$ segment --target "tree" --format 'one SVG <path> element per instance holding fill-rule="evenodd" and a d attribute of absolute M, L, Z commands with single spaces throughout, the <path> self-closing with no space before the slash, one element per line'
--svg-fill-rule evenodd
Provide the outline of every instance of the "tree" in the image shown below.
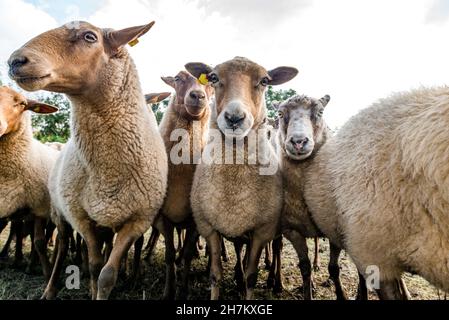
<path fill-rule="evenodd" d="M 266 100 L 268 111 L 268 117 L 272 119 L 278 118 L 277 117 L 278 112 L 274 106 L 275 104 L 286 100 L 291 97 L 297 94 L 295 90 L 291 89 L 287 90 L 274 90 L 273 86 L 269 86 L 267 91 L 266 94 Z"/>
<path fill-rule="evenodd" d="M 39 100 L 45 103 L 59 107 L 59 112 L 49 115 L 33 115 L 32 122 L 35 137 L 42 142 L 57 142 L 66 143 L 70 136 L 70 102 L 64 95 L 53 93 L 47 96 L 39 98 Z"/>
<path fill-rule="evenodd" d="M 167 108 L 169 104 L 169 100 L 165 99 L 167 100 L 162 101 L 162 102 L 155 104 L 152 105 L 152 109 L 156 117 L 157 122 L 159 125 Z"/>

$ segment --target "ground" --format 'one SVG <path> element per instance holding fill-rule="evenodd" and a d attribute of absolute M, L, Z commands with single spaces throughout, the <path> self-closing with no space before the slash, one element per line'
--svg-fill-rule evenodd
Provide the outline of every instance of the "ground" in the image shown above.
<path fill-rule="evenodd" d="M 163 292 L 165 274 L 163 241 L 160 239 L 151 263 L 143 263 L 140 280 L 133 287 L 124 279 L 120 280 L 113 292 L 111 299 L 128 300 L 159 300 Z M 44 280 L 37 269 L 35 274 L 29 275 L 24 273 L 25 265 L 17 268 L 11 265 L 13 257 L 13 248 L 8 260 L 0 262 L 0 300 L 11 300 L 38 299 L 42 294 L 44 287 Z M 275 295 L 265 287 L 268 273 L 264 268 L 263 256 L 261 260 L 259 278 L 255 298 L 261 300 L 293 300 L 302 299 L 301 288 L 302 282 L 298 266 L 298 259 L 292 247 L 285 239 L 283 257 L 284 293 Z M 328 278 L 327 265 L 329 254 L 328 241 L 321 240 L 321 269 L 313 275 L 316 286 L 314 294 L 315 299 L 334 300 L 335 296 L 333 286 L 329 284 Z M 194 261 L 191 279 L 191 290 L 190 299 L 197 300 L 204 300 L 209 298 L 209 289 L 208 274 L 206 274 L 207 259 L 202 251 L 201 257 Z M 445 298 L 442 294 L 423 279 L 417 276 L 406 275 L 405 280 L 413 299 L 432 300 Z M 235 257 L 232 244 L 226 243 L 231 260 L 224 264 L 224 279 L 221 291 L 221 299 L 232 300 L 238 300 L 239 298 L 233 278 L 233 268 Z M 347 255 L 343 253 L 341 258 L 342 282 L 352 300 L 356 296 L 358 277 L 354 266 Z M 89 299 L 88 286 L 88 279 L 83 279 L 80 290 L 62 289 L 58 295 L 59 299 Z M 0 247 L 2 247 L 9 231 L 5 230 L 0 237 Z M 25 258 L 29 257 L 29 239 L 25 247 Z M 371 293 L 369 299 L 376 299 L 375 294 Z M 313 240 L 308 245 L 313 250 Z M 51 247 L 49 253 L 53 252 Z"/>

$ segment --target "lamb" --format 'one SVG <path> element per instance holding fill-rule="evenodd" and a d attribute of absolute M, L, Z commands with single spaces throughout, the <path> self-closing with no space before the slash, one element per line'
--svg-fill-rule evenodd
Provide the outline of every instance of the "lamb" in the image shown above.
<path fill-rule="evenodd" d="M 2 182 L 0 186 L 0 219 L 10 218 L 19 211 L 28 211 L 35 216 L 34 231 L 34 246 L 39 256 L 45 278 L 48 279 L 50 275 L 50 265 L 47 257 L 45 235 L 45 226 L 51 215 L 51 202 L 47 182 L 50 172 L 59 154 L 58 152 L 42 144 L 33 138 L 32 132 L 30 112 L 45 114 L 53 113 L 59 110 L 55 107 L 26 98 L 21 94 L 3 85 L 0 89 L 0 161 L 2 165 L 0 169 L 0 177 Z"/>
<path fill-rule="evenodd" d="M 176 250 L 174 244 L 174 227 L 187 228 L 184 248 L 184 269 L 182 290 L 179 295 L 183 299 L 187 297 L 187 278 L 196 243 L 198 237 L 192 214 L 190 203 L 190 193 L 197 161 L 196 157 L 200 156 L 207 139 L 210 114 L 209 103 L 214 93 L 211 85 L 203 85 L 194 77 L 185 71 L 180 71 L 176 77 L 162 77 L 163 81 L 176 90 L 165 113 L 159 128 L 168 154 L 170 158 L 168 174 L 168 188 L 166 198 L 161 210 L 161 215 L 155 225 L 164 236 L 165 244 L 166 279 L 164 293 L 164 299 L 174 299 L 176 292 L 176 274 L 175 270 Z M 180 157 L 185 159 L 181 162 L 173 157 Z M 173 156 L 173 150 L 180 151 Z M 177 135 L 175 140 L 173 134 Z"/>
<path fill-rule="evenodd" d="M 125 46 L 129 43 L 136 44 L 138 39 L 150 30 L 154 23 L 121 30 L 101 29 L 86 22 L 74 22 L 41 34 L 13 53 L 8 62 L 10 76 L 24 89 L 29 91 L 44 90 L 67 94 L 72 103 L 71 138 L 65 147 L 50 176 L 49 187 L 56 214 L 60 243 L 52 276 L 57 276 L 61 268 L 61 262 L 67 250 L 67 222 L 82 236 L 88 249 L 91 294 L 93 299 L 107 299 L 116 283 L 121 261 L 131 245 L 149 229 L 164 200 L 167 184 L 167 157 L 154 114 L 146 107 L 136 68 Z M 107 228 L 116 233 L 116 239 L 111 253 L 105 266 L 97 231 L 98 227 Z M 45 291 L 43 298 L 53 298 L 54 292 Z"/>
<path fill-rule="evenodd" d="M 447 164 L 449 129 L 449 87 L 436 87 L 418 89 L 410 92 L 395 94 L 388 98 L 381 100 L 352 118 L 338 133 L 335 138 L 324 146 L 318 156 L 325 179 L 318 184 L 327 188 L 334 196 L 333 203 L 326 215 L 314 210 L 319 206 L 328 205 L 318 187 L 310 191 L 313 218 L 319 226 L 338 226 L 322 232 L 343 240 L 343 245 L 355 263 L 360 273 L 369 279 L 380 279 L 377 293 L 381 299 L 403 299 L 408 296 L 400 276 L 407 271 L 420 275 L 442 290 L 449 291 L 449 267 L 447 260 L 449 253 L 448 205 L 449 201 L 448 181 L 449 173 Z"/>
<path fill-rule="evenodd" d="M 211 299 L 218 299 L 220 283 L 222 279 L 221 250 L 220 234 L 239 243 L 250 237 L 250 250 L 246 272 L 246 299 L 252 299 L 257 280 L 258 264 L 262 250 L 275 236 L 279 229 L 279 220 L 283 201 L 282 196 L 282 182 L 277 159 L 267 135 L 266 122 L 267 114 L 264 94 L 268 85 L 277 85 L 285 83 L 295 77 L 298 72 L 295 68 L 282 67 L 269 71 L 246 58 L 238 57 L 212 68 L 203 63 L 188 63 L 185 68 L 197 78 L 203 81 L 207 79 L 215 89 L 216 100 L 213 104 L 210 126 L 213 134 L 205 149 L 206 159 L 197 167 L 192 188 L 191 203 L 194 217 L 199 233 L 206 239 L 210 249 L 211 263 Z M 242 165 L 234 156 L 235 151 L 239 152 L 237 145 L 244 145 Z M 253 148 L 249 143 L 249 139 L 258 141 L 257 148 Z M 229 152 L 218 152 L 226 148 Z M 225 155 L 232 151 L 231 156 Z M 254 132 L 259 135 L 254 138 Z"/>
<path fill-rule="evenodd" d="M 329 95 L 318 100 L 302 95 L 297 95 L 285 101 L 278 107 L 280 120 L 280 126 L 278 133 L 279 154 L 284 183 L 284 206 L 282 216 L 282 233 L 293 245 L 298 255 L 300 262 L 300 267 L 303 279 L 304 299 L 312 299 L 312 293 L 311 264 L 309 259 L 306 238 L 315 238 L 323 236 L 322 232 L 317 228 L 308 211 L 308 204 L 304 196 L 305 190 L 310 187 L 305 178 L 306 173 L 310 172 L 310 184 L 314 184 L 320 177 L 321 172 L 311 169 L 311 164 L 315 162 L 315 156 L 326 142 L 331 133 L 323 118 L 323 113 L 330 100 Z M 337 299 L 346 299 L 346 295 L 340 282 L 338 260 L 341 249 L 331 243 L 331 257 L 329 267 L 329 273 L 336 287 Z"/>

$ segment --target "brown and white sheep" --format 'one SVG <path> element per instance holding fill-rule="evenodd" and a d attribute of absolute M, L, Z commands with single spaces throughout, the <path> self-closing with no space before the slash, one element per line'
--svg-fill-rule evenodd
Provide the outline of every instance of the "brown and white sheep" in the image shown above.
<path fill-rule="evenodd" d="M 380 280 L 380 286 L 376 288 L 381 299 L 402 299 L 407 297 L 407 292 L 401 280 L 402 272 L 411 272 L 422 276 L 441 290 L 449 291 L 449 265 L 447 261 L 449 254 L 449 193 L 448 188 L 449 170 L 447 165 L 449 130 L 449 89 L 445 87 L 423 88 L 406 93 L 399 93 L 380 101 L 352 118 L 338 133 L 334 138 L 323 147 L 318 156 L 324 180 L 316 185 L 325 186 L 334 196 L 335 202 L 325 215 L 321 215 L 319 210 L 313 211 L 313 217 L 319 226 L 333 226 L 332 230 L 321 230 L 327 234 L 342 239 L 345 248 L 357 266 L 359 272 L 370 280 Z M 330 205 L 320 194 L 320 190 L 309 190 L 315 199 L 316 208 Z"/>
<path fill-rule="evenodd" d="M 284 83 L 295 77 L 298 72 L 295 68 L 282 67 L 269 71 L 257 64 L 245 58 L 238 57 L 212 68 L 202 63 L 188 63 L 185 68 L 197 78 L 203 80 L 207 78 L 214 88 L 216 100 L 213 104 L 210 127 L 215 133 L 206 147 L 216 147 L 197 168 L 193 185 L 191 199 L 194 217 L 200 234 L 207 239 L 211 257 L 211 299 L 218 299 L 222 275 L 220 234 L 230 239 L 251 238 L 248 262 L 246 270 L 246 299 L 252 299 L 257 280 L 258 264 L 261 253 L 266 244 L 274 238 L 279 229 L 279 221 L 282 205 L 282 184 L 277 158 L 268 139 L 266 124 L 267 113 L 264 95 L 268 85 L 276 85 Z M 259 135 L 255 138 L 259 143 L 256 148 L 250 148 L 248 139 L 252 132 Z M 237 159 L 238 145 L 244 145 L 242 165 Z M 218 152 L 223 149 L 229 152 Z"/>
<path fill-rule="evenodd" d="M 167 157 L 154 114 L 146 106 L 135 65 L 125 46 L 148 32 L 155 23 L 116 31 L 98 28 L 86 22 L 76 22 L 41 34 L 13 53 L 9 60 L 10 75 L 23 89 L 31 91 L 42 90 L 53 91 L 67 94 L 72 103 L 71 138 L 65 147 L 51 175 L 49 184 L 53 204 L 61 220 L 67 221 L 83 238 L 87 245 L 91 283 L 91 292 L 94 299 L 107 299 L 116 283 L 121 261 L 131 245 L 149 229 L 164 200 L 167 183 Z M 110 256 L 105 266 L 96 226 L 112 229 L 117 235 Z M 62 227 L 58 231 L 63 234 L 67 231 Z M 67 246 L 59 245 L 60 252 Z M 58 227 L 66 225 L 60 221 Z"/>
<path fill-rule="evenodd" d="M 58 152 L 42 144 L 33 138 L 30 112 L 46 114 L 55 112 L 59 109 L 52 106 L 32 100 L 27 99 L 21 94 L 3 85 L 0 89 L 0 164 L 0 177 L 2 182 L 0 186 L 0 218 L 8 218 L 20 211 L 30 212 L 35 216 L 34 229 L 34 245 L 42 265 L 44 275 L 47 280 L 50 275 L 50 267 L 46 252 L 47 246 L 45 239 L 45 227 L 51 215 L 51 203 L 47 183 L 50 172 L 59 154 Z M 20 222 L 23 217 L 19 217 Z"/>

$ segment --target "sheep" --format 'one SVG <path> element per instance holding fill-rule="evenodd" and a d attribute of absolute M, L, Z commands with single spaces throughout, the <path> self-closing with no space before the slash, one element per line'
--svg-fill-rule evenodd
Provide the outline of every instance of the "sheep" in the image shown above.
<path fill-rule="evenodd" d="M 8 218 L 21 211 L 30 211 L 35 218 L 34 227 L 34 246 L 39 256 L 45 278 L 48 279 L 50 275 L 50 267 L 46 251 L 45 226 L 51 215 L 51 202 L 47 182 L 50 172 L 59 154 L 58 152 L 42 144 L 33 138 L 30 112 L 45 114 L 53 113 L 59 110 L 55 107 L 25 98 L 23 95 L 3 85 L 0 89 L 0 164 L 0 177 L 2 182 L 0 186 L 0 219 Z"/>
<path fill-rule="evenodd" d="M 83 238 L 88 249 L 91 294 L 93 299 L 103 300 L 108 298 L 116 283 L 121 261 L 131 245 L 149 229 L 164 200 L 167 184 L 167 157 L 154 114 L 146 107 L 136 68 L 133 61 L 125 47 L 127 43 L 136 44 L 138 39 L 150 30 L 154 23 L 115 31 L 111 29 L 101 29 L 86 22 L 74 22 L 49 31 L 37 36 L 11 55 L 9 62 L 9 75 L 22 88 L 29 91 L 44 90 L 65 93 L 72 102 L 71 137 L 51 173 L 49 187 L 53 204 L 56 211 L 59 245 L 52 278 L 57 278 L 61 270 L 61 264 L 67 249 L 68 225 L 72 226 Z M 116 234 L 115 242 L 108 260 L 105 266 L 97 231 L 99 227 L 110 229 Z M 42 298 L 53 298 L 55 293 L 48 284 Z"/>
<path fill-rule="evenodd" d="M 394 94 L 390 97 L 379 101 L 352 118 L 342 127 L 334 139 L 323 147 L 318 157 L 322 163 L 321 168 L 326 178 L 320 184 L 332 192 L 334 199 L 331 209 L 326 215 L 313 211 L 314 220 L 320 225 L 331 225 L 335 227 L 323 231 L 341 239 L 345 248 L 361 274 L 372 281 L 380 299 L 403 299 L 409 296 L 401 278 L 402 272 L 410 272 L 420 275 L 442 290 L 449 291 L 449 266 L 446 260 L 449 254 L 448 203 L 448 190 L 447 141 L 449 137 L 449 87 L 419 88 L 418 89 L 408 92 Z M 315 199 L 314 207 L 327 204 L 318 190 L 310 190 L 310 197 Z"/>
<path fill-rule="evenodd" d="M 246 299 L 252 299 L 257 280 L 258 266 L 261 252 L 267 243 L 273 239 L 278 231 L 282 202 L 282 182 L 277 159 L 267 135 L 266 122 L 267 114 L 264 94 L 268 85 L 277 85 L 285 83 L 297 76 L 297 69 L 289 67 L 281 67 L 267 72 L 263 67 L 245 58 L 237 57 L 213 68 L 203 63 L 188 63 L 185 68 L 198 79 L 209 81 L 215 89 L 215 101 L 212 105 L 210 128 L 214 134 L 205 148 L 206 160 L 199 164 L 196 171 L 192 188 L 191 203 L 194 217 L 199 233 L 206 239 L 210 249 L 211 263 L 211 299 L 215 300 L 219 298 L 219 288 L 222 277 L 222 268 L 220 256 L 221 247 L 220 234 L 239 243 L 251 236 L 249 255 L 246 273 Z M 233 156 L 238 144 L 245 146 L 243 165 L 238 163 Z M 257 150 L 249 145 L 250 140 L 258 140 Z M 227 148 L 229 152 L 218 152 Z M 233 151 L 231 156 L 224 155 Z M 254 137 L 254 130 L 258 136 Z"/>
<path fill-rule="evenodd" d="M 280 127 L 278 131 L 278 139 L 280 163 L 284 184 L 284 206 L 282 214 L 282 233 L 293 245 L 298 255 L 300 262 L 300 267 L 303 279 L 304 299 L 312 300 L 312 280 L 311 276 L 312 270 L 308 254 L 308 248 L 306 238 L 316 238 L 324 236 L 317 227 L 311 218 L 308 209 L 308 204 L 304 196 L 305 191 L 310 187 L 305 178 L 306 173 L 311 171 L 310 185 L 321 177 L 309 167 L 316 161 L 315 156 L 326 142 L 331 133 L 323 118 L 323 113 L 330 100 L 328 94 L 319 100 L 302 95 L 297 95 L 290 98 L 278 106 Z M 329 271 L 336 288 L 337 299 L 347 299 L 339 278 L 338 258 L 341 251 L 340 247 L 331 244 L 331 257 L 329 267 Z"/>
<path fill-rule="evenodd" d="M 180 296 L 183 300 L 187 295 L 187 278 L 197 237 L 197 233 L 192 216 L 192 210 L 190 206 L 190 193 L 197 160 L 194 158 L 200 156 L 207 139 L 210 114 L 209 104 L 214 92 L 210 85 L 203 85 L 194 77 L 185 71 L 181 71 L 174 77 L 162 77 L 163 81 L 173 88 L 175 92 L 163 117 L 159 129 L 163 139 L 167 153 L 170 157 L 168 175 L 168 186 L 166 198 L 160 212 L 160 219 L 155 223 L 155 227 L 164 235 L 165 245 L 166 280 L 163 298 L 170 300 L 174 298 L 176 293 L 176 275 L 175 268 L 176 252 L 173 233 L 175 227 L 187 229 L 185 244 L 184 264 L 183 281 Z M 174 156 L 183 158 L 183 162 L 173 158 Z M 173 150 L 179 151 L 173 156 Z"/>

